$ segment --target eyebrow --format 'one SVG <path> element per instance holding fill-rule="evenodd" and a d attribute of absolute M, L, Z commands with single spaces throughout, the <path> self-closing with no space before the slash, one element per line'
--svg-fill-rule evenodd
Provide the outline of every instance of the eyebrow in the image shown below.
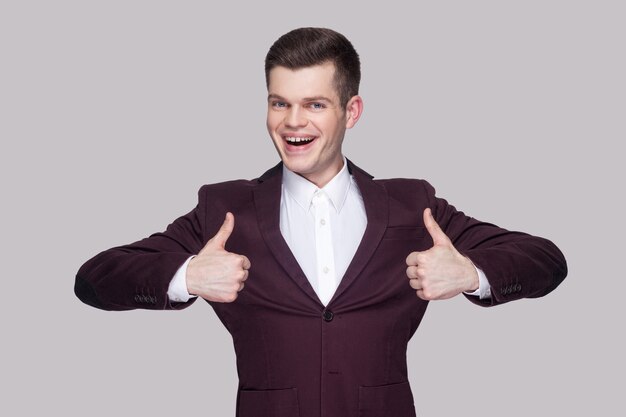
<path fill-rule="evenodd" d="M 267 100 L 268 98 L 268 101 L 272 99 L 278 99 L 276 100 L 287 101 L 284 98 L 276 94 L 269 94 Z"/>
<path fill-rule="evenodd" d="M 331 103 L 333 102 L 329 98 L 322 96 L 314 96 L 312 97 L 306 97 L 302 100 L 305 101 L 325 101 Z"/>
<path fill-rule="evenodd" d="M 318 101 L 324 101 L 332 104 L 332 100 L 324 96 L 314 96 L 312 97 L 306 97 L 302 99 L 303 102 Z M 280 100 L 283 101 L 288 101 L 279 95 L 275 94 L 269 94 L 268 97 L 268 101 L 274 99 Z"/>

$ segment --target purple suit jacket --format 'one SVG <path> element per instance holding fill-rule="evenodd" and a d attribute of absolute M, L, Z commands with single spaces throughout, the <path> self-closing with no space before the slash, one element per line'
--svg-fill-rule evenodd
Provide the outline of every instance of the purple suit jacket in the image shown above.
<path fill-rule="evenodd" d="M 402 179 L 373 180 L 371 176 L 348 161 L 349 170 L 355 178 L 363 197 L 368 223 L 359 247 L 331 301 L 324 308 L 279 231 L 282 165 L 278 164 L 259 178 L 251 181 L 240 180 L 202 186 L 197 207 L 168 226 L 167 230 L 132 244 L 110 249 L 97 255 L 82 266 L 76 277 L 75 292 L 83 302 L 105 310 L 148 309 L 181 309 L 192 303 L 172 303 L 167 298 L 168 285 L 175 272 L 189 256 L 198 252 L 220 227 L 228 210 L 235 214 L 236 226 L 227 243 L 226 250 L 247 255 L 252 266 L 244 289 L 234 303 L 209 303 L 233 337 L 239 377 L 237 417 L 415 417 L 413 399 L 408 380 L 406 358 L 407 345 L 423 317 L 428 303 L 418 298 L 408 282 L 405 260 L 409 252 L 430 249 L 432 241 L 423 223 L 422 211 L 430 206 L 436 220 L 458 249 L 484 271 L 492 286 L 492 298 L 484 302 L 469 296 L 470 301 L 486 306 L 499 304 L 525 297 L 540 297 L 555 289 L 567 274 L 566 261 L 557 247 L 548 240 L 518 232 L 511 232 L 469 217 L 434 195 L 434 189 L 424 180 Z"/>

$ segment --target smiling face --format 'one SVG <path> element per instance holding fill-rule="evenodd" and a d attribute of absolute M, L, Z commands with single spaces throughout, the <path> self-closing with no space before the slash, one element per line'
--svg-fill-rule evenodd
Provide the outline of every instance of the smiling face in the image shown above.
<path fill-rule="evenodd" d="M 268 131 L 283 162 L 287 168 L 309 180 L 321 188 L 339 172 L 343 164 L 342 146 L 345 130 L 354 126 L 362 111 L 362 99 L 358 96 L 351 97 L 344 109 L 341 105 L 334 81 L 334 64 L 328 63 L 292 70 L 278 65 L 269 72 L 267 125 Z"/>

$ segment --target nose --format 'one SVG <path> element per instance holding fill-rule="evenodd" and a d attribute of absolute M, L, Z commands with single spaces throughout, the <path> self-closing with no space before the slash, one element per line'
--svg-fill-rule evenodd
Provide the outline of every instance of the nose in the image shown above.
<path fill-rule="evenodd" d="M 288 111 L 285 117 L 285 126 L 293 128 L 298 127 L 302 127 L 306 126 L 308 122 L 305 116 L 303 109 L 299 108 L 299 106 L 292 106 Z"/>

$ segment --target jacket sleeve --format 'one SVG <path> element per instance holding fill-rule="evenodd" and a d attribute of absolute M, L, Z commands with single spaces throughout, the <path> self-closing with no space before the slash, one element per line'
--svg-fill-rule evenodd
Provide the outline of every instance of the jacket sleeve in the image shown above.
<path fill-rule="evenodd" d="M 451 240 L 458 251 L 471 259 L 476 266 L 483 270 L 491 286 L 491 298 L 482 300 L 473 296 L 466 296 L 470 301 L 483 306 L 492 306 L 523 298 L 534 298 L 541 297 L 551 292 L 563 281 L 567 274 L 567 264 L 562 252 L 549 240 L 524 233 L 506 230 L 489 223 L 482 222 L 466 215 L 462 212 L 457 210 L 445 200 L 435 196 L 435 190 L 430 184 L 424 182 L 429 201 L 435 219 Z"/>
<path fill-rule="evenodd" d="M 74 291 L 77 297 L 86 304 L 106 310 L 155 309 L 179 309 L 187 307 L 194 301 L 195 297 L 184 303 L 171 302 L 167 295 L 168 286 L 175 273 L 188 257 L 198 253 L 203 245 L 204 204 L 201 197 L 195 209 L 171 223 L 164 232 L 157 233 L 134 243 L 105 250 L 86 262 L 79 270 L 76 276 Z M 199 196 L 203 195 L 200 189 Z"/>

